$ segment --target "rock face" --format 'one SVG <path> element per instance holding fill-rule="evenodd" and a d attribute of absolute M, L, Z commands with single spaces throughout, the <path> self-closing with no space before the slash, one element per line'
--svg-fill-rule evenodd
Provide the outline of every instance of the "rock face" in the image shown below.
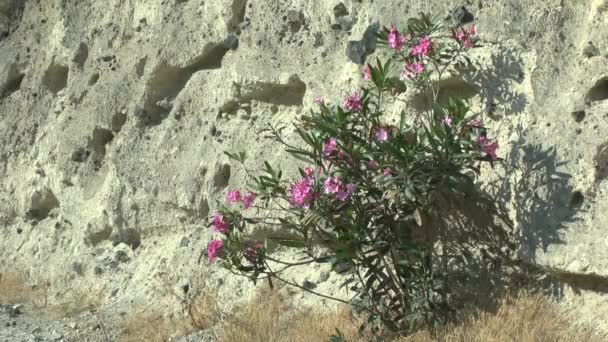
<path fill-rule="evenodd" d="M 0 0 L 0 272 L 23 270 L 29 278 L 51 283 L 51 301 L 70 294 L 60 290 L 77 280 L 82 287 L 111 292 L 119 285 L 119 295 L 136 303 L 148 303 L 155 296 L 154 283 L 187 278 L 203 269 L 211 280 L 224 276 L 219 267 L 196 264 L 202 250 L 211 237 L 205 221 L 229 188 L 244 185 L 245 173 L 230 164 L 221 151 L 247 150 L 247 162 L 254 167 L 264 158 L 285 166 L 291 163 L 279 149 L 255 134 L 268 123 L 287 123 L 313 106 L 314 96 L 322 94 L 334 104 L 362 83 L 359 68 L 348 54 L 360 56 L 373 51 L 348 49 L 349 41 L 360 42 L 367 28 L 377 21 L 387 27 L 423 10 L 452 20 L 462 1 L 305 1 L 197 0 L 71 1 Z M 514 221 L 522 229 L 527 257 L 574 272 L 608 273 L 608 66 L 604 50 L 608 43 L 608 8 L 603 1 L 502 1 L 468 4 L 467 21 L 474 14 L 483 46 L 473 54 L 480 65 L 463 79 L 442 80 L 445 91 L 463 93 L 496 130 L 501 146 L 499 154 L 507 162 L 484 176 L 491 184 L 488 190 L 510 205 Z M 587 291 L 577 298 L 565 289 L 566 303 L 575 303 L 578 310 L 608 330 L 606 296 Z M 252 290 L 243 279 L 227 278 L 222 286 L 232 290 L 222 298 L 226 304 Z M 390 107 L 389 114 L 419 110 L 414 97 Z M 331 281 L 318 284 L 319 291 L 337 288 Z M 581 54 L 591 40 L 596 50 L 591 54 Z"/>

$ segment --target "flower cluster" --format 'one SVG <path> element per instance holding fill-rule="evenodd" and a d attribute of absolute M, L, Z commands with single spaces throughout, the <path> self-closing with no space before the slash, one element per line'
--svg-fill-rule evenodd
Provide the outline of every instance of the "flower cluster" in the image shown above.
<path fill-rule="evenodd" d="M 354 92 L 352 95 L 344 97 L 343 104 L 344 109 L 345 109 L 352 112 L 356 112 L 360 111 L 362 107 L 362 103 L 360 94 L 358 92 Z"/>
<path fill-rule="evenodd" d="M 371 70 L 368 64 L 363 68 L 362 73 L 362 74 L 364 81 L 370 81 L 371 79 Z"/>
<path fill-rule="evenodd" d="M 430 38 L 429 37 L 425 37 L 421 39 L 420 40 L 417 45 L 414 46 L 411 51 L 411 55 L 415 57 L 419 57 L 422 58 L 427 56 L 431 53 L 433 46 L 433 45 Z"/>
<path fill-rule="evenodd" d="M 356 190 L 356 185 L 352 183 L 345 184 L 341 181 L 340 177 L 333 176 L 327 178 L 324 183 L 324 194 L 335 194 L 336 198 L 341 201 L 346 201 Z"/>
<path fill-rule="evenodd" d="M 314 191 L 314 178 L 312 175 L 308 175 L 301 180 L 292 184 L 289 190 L 290 203 L 294 206 L 303 208 L 308 209 L 312 203 L 316 200 L 318 196 L 318 192 Z"/>
<path fill-rule="evenodd" d="M 330 138 L 323 146 L 322 155 L 327 158 L 328 157 L 332 156 L 337 150 L 337 142 L 335 138 Z"/>
<path fill-rule="evenodd" d="M 420 62 L 413 62 L 411 63 L 405 63 L 403 71 L 400 77 L 403 80 L 407 78 L 412 78 L 417 76 L 423 73 L 425 69 L 424 63 Z"/>
<path fill-rule="evenodd" d="M 395 50 L 400 51 L 403 47 L 407 40 L 407 36 L 404 35 L 400 33 L 399 32 L 394 24 L 393 24 L 389 32 L 388 37 L 388 42 L 390 47 Z"/>
<path fill-rule="evenodd" d="M 376 128 L 374 133 L 374 137 L 377 142 L 386 142 L 390 137 L 391 131 L 391 127 L 382 126 L 377 128 Z"/>
<path fill-rule="evenodd" d="M 466 29 L 462 27 L 455 30 L 453 34 L 455 38 L 463 48 L 468 49 L 473 48 L 475 45 L 474 39 L 476 35 L 476 29 L 473 24 Z"/>
<path fill-rule="evenodd" d="M 224 234 L 228 234 L 230 230 L 230 224 L 228 223 L 226 218 L 221 214 L 215 214 L 212 219 L 211 223 L 212 229 L 215 232 Z"/>
<path fill-rule="evenodd" d="M 481 135 L 477 137 L 477 142 L 483 152 L 493 161 L 497 160 L 497 154 L 496 152 L 498 148 L 498 143 L 487 138 L 486 136 Z"/>
<path fill-rule="evenodd" d="M 240 190 L 233 190 L 228 192 L 227 197 L 227 203 L 229 204 L 240 203 L 242 202 L 244 206 L 245 211 L 246 210 L 251 208 L 256 198 L 256 195 L 252 193 L 248 193 L 244 196 L 242 195 Z"/>
<path fill-rule="evenodd" d="M 261 242 L 255 241 L 248 241 L 245 245 L 243 252 L 243 256 L 250 264 L 255 265 L 261 260 L 261 257 L 264 250 L 264 246 Z"/>
<path fill-rule="evenodd" d="M 220 255 L 223 249 L 224 245 L 223 241 L 221 240 L 214 240 L 209 243 L 207 250 L 208 258 L 210 262 L 215 262 L 216 260 Z"/>

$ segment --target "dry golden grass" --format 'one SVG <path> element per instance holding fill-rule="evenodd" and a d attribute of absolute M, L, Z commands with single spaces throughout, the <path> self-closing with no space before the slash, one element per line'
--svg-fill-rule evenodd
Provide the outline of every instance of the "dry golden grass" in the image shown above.
<path fill-rule="evenodd" d="M 23 276 L 16 273 L 0 273 L 0 302 L 11 304 L 23 303 L 27 303 L 39 308 L 47 307 L 48 303 L 48 284 L 43 284 L 39 286 L 30 285 Z"/>
<path fill-rule="evenodd" d="M 0 273 L 0 302 L 13 304 L 23 302 L 24 299 L 28 297 L 28 290 L 30 290 L 26 285 L 23 279 L 19 275 L 12 273 Z"/>
<path fill-rule="evenodd" d="M 522 295 L 514 299 L 505 300 L 496 314 L 485 313 L 467 317 L 461 324 L 449 327 L 433 336 L 424 330 L 412 336 L 391 339 L 396 342 L 428 342 L 432 341 L 493 342 L 513 341 L 522 342 L 559 342 L 576 341 L 595 342 L 606 341 L 589 330 L 585 330 L 580 326 L 573 326 L 573 320 L 565 313 L 541 296 Z M 358 336 L 359 321 L 353 317 L 347 308 L 327 312 L 311 311 L 297 312 L 288 306 L 281 292 L 264 290 L 258 297 L 222 324 L 221 342 L 278 342 L 282 341 L 305 342 L 327 341 L 329 336 L 338 328 L 344 335 L 346 342 L 366 342 L 371 340 L 369 336 Z"/>
<path fill-rule="evenodd" d="M 348 338 L 356 335 L 359 327 L 358 321 L 352 316 L 347 308 L 343 308 L 321 312 L 310 310 L 298 311 L 288 305 L 285 293 L 281 290 L 271 290 L 267 288 L 262 288 L 252 302 L 227 317 L 221 324 L 220 340 L 224 342 L 254 342 L 258 341 L 271 342 L 293 341 L 291 342 L 327 341 L 329 336 L 334 333 L 337 326 Z"/>
<path fill-rule="evenodd" d="M 441 333 L 434 339 L 426 332 L 421 332 L 411 337 L 397 340 L 401 342 L 422 342 L 437 341 L 454 342 L 458 341 L 483 342 L 515 341 L 520 342 L 573 342 L 577 341 L 594 342 L 606 341 L 606 337 L 602 338 L 589 327 L 575 324 L 575 320 L 562 309 L 551 303 L 544 296 L 522 294 L 515 298 L 510 298 L 503 301 L 496 314 L 484 313 L 476 317 L 470 316 L 458 325 L 450 327 Z"/>
<path fill-rule="evenodd" d="M 176 337 L 187 335 L 193 332 L 209 328 L 213 324 L 215 319 L 219 316 L 214 294 L 204 288 L 200 288 L 188 298 L 184 298 L 171 291 L 165 294 L 172 296 L 178 300 L 184 313 L 167 316 L 166 312 L 162 312 L 151 309 L 140 310 L 126 315 L 125 319 L 118 322 L 114 322 L 114 327 L 122 330 L 120 341 L 125 342 L 147 341 L 154 342 L 162 342 L 171 340 Z"/>

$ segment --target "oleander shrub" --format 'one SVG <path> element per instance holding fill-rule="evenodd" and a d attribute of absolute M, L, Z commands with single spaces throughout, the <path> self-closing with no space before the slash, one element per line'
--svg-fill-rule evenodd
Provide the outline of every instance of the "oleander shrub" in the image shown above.
<path fill-rule="evenodd" d="M 218 237 L 209 243 L 207 252 L 210 262 L 220 261 L 227 269 L 255 280 L 265 279 L 280 281 L 324 297 L 347 302 L 368 317 L 365 325 L 373 329 L 383 328 L 408 334 L 421 327 L 434 327 L 446 322 L 473 297 L 479 296 L 477 284 L 487 283 L 486 289 L 498 288 L 500 280 L 491 276 L 513 259 L 516 247 L 512 226 L 499 200 L 484 192 L 479 177 L 482 166 L 499 164 L 498 145 L 479 114 L 472 111 L 466 100 L 455 96 L 442 97 L 441 80 L 456 77 L 473 65 L 467 54 L 479 44 L 475 26 L 444 27 L 443 22 L 422 14 L 399 29 L 394 25 L 377 31 L 377 42 L 384 53 L 363 68 L 364 87 L 357 91 L 349 91 L 341 103 L 331 103 L 320 96 L 315 99 L 316 108 L 293 123 L 301 143 L 290 143 L 284 125 L 271 125 L 260 132 L 273 143 L 282 145 L 294 159 L 299 177 L 289 177 L 278 167 L 265 161 L 260 171 L 249 170 L 245 165 L 245 152 L 226 154 L 245 168 L 250 182 L 246 190 L 232 189 L 211 219 L 211 227 Z M 352 296 L 347 300 L 317 292 L 283 277 L 283 270 L 324 262 L 348 271 L 344 285 Z M 397 120 L 389 121 L 386 108 L 403 99 L 403 92 L 414 93 L 426 103 L 421 111 L 403 111 Z M 278 259 L 272 251 L 278 245 L 296 248 L 299 253 L 290 260 Z"/>

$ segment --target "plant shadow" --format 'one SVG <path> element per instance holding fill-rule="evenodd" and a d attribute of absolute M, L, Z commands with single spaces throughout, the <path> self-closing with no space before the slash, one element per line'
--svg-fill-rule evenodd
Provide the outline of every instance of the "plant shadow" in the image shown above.
<path fill-rule="evenodd" d="M 484 110 L 490 113 L 494 113 L 497 104 L 501 104 L 504 108 L 505 113 L 519 114 L 523 113 L 529 103 L 525 94 L 517 91 L 513 88 L 513 82 L 520 84 L 524 81 L 525 74 L 522 66 L 523 62 L 520 56 L 516 53 L 514 49 L 507 48 L 503 48 L 491 55 L 489 64 L 485 66 L 480 66 L 464 72 L 463 78 L 466 83 L 475 87 L 481 99 Z"/>

